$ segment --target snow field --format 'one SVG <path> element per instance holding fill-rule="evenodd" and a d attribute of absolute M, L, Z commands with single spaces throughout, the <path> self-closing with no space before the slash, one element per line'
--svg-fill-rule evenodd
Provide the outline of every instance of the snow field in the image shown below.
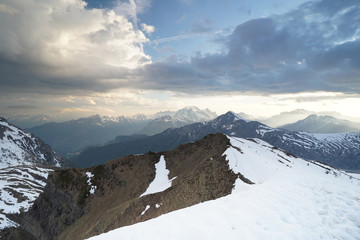
<path fill-rule="evenodd" d="M 231 144 L 225 153 L 230 168 L 235 172 L 239 172 L 256 184 L 251 185 L 243 183 L 239 178 L 235 184 L 232 194 L 221 198 L 169 213 L 148 221 L 121 228 L 90 238 L 91 240 L 134 239 L 180 240 L 187 239 L 228 239 L 272 239 L 276 240 L 309 239 L 333 239 L 360 240 L 360 181 L 338 170 L 328 171 L 322 167 L 301 159 L 288 156 L 280 150 L 273 149 L 270 145 L 256 138 L 256 143 L 248 140 L 229 137 Z"/>

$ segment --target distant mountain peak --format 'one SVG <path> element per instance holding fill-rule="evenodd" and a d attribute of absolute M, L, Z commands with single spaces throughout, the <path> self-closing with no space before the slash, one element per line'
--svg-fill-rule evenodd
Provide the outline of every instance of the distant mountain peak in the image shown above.
<path fill-rule="evenodd" d="M 208 109 L 202 110 L 197 107 L 193 106 L 188 106 L 183 108 L 176 111 L 165 111 L 156 113 L 154 116 L 155 119 L 149 122 L 147 126 L 138 133 L 144 134 L 151 135 L 159 133 L 169 128 L 176 128 L 184 126 L 190 124 L 198 122 L 203 122 L 210 121 L 216 118 L 217 114 L 213 112 Z"/>
<path fill-rule="evenodd" d="M 238 120 L 242 120 L 246 122 L 250 122 L 252 120 L 247 119 L 232 111 L 227 112 L 233 115 L 234 115 L 235 119 Z"/>
<path fill-rule="evenodd" d="M 186 109 L 196 111 L 201 111 L 198 107 L 194 106 L 187 106 L 183 109 Z"/>
<path fill-rule="evenodd" d="M 338 133 L 351 132 L 355 132 L 360 130 L 360 124 L 349 121 L 331 116 L 323 115 L 311 114 L 305 118 L 294 123 L 284 125 L 279 127 L 285 129 L 292 131 L 303 131 L 315 133 Z"/>

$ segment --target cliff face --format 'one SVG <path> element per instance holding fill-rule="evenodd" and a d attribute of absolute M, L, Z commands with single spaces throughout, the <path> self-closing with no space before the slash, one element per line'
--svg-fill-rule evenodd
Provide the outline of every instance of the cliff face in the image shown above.
<path fill-rule="evenodd" d="M 229 145 L 229 140 L 225 135 L 217 134 L 208 136 L 197 142 L 180 146 L 171 152 L 155 153 L 150 152 L 144 155 L 130 156 L 108 162 L 102 165 L 85 169 L 77 169 L 59 170 L 51 173 L 44 191 L 36 201 L 30 211 L 18 218 L 22 230 L 38 239 L 84 239 L 120 227 L 147 220 L 175 210 L 190 206 L 201 202 L 218 198 L 230 194 L 238 175 L 229 169 L 228 163 L 223 154 Z M 162 171 L 160 167 L 161 161 L 165 161 L 165 167 Z M 150 191 L 151 185 L 156 188 L 160 186 L 160 190 Z M 166 178 L 161 184 L 157 183 L 161 176 Z M 168 186 L 162 187 L 162 183 Z"/>
<path fill-rule="evenodd" d="M 46 239 L 52 239 L 59 234 L 85 213 L 85 206 L 83 201 L 84 197 L 83 195 L 87 187 L 86 182 L 86 178 L 82 176 L 81 171 L 74 169 L 68 169 L 70 170 L 57 171 L 49 176 L 46 187 L 45 186 L 44 191 L 36 201 L 30 211 L 20 218 L 19 221 L 22 229 L 34 236 L 37 239 L 45 240 Z"/>

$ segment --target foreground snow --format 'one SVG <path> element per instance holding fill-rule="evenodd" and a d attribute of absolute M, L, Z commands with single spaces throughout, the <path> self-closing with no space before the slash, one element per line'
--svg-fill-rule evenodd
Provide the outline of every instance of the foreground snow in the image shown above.
<path fill-rule="evenodd" d="M 248 185 L 238 179 L 231 195 L 170 213 L 148 221 L 117 229 L 101 235 L 91 238 L 91 240 L 132 239 L 165 239 L 228 239 L 347 239 L 360 239 L 360 182 L 356 174 L 349 175 L 321 164 L 314 163 L 290 156 L 283 152 L 258 139 L 254 142 L 250 140 L 230 138 L 231 145 L 225 153 L 230 168 L 235 172 L 238 172 L 256 184 Z"/>

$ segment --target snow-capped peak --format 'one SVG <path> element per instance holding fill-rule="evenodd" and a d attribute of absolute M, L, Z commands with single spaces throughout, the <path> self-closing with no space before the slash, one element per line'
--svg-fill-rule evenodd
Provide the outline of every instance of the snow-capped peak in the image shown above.
<path fill-rule="evenodd" d="M 235 120 L 242 120 L 246 122 L 250 122 L 252 120 L 249 120 L 240 116 L 240 115 L 232 111 L 229 111 L 229 114 L 230 112 L 233 116 L 234 114 Z"/>
<path fill-rule="evenodd" d="M 159 112 L 154 115 L 154 118 L 160 118 L 165 116 L 169 116 L 174 120 L 176 120 L 182 122 L 191 123 L 211 120 L 217 117 L 216 113 L 212 112 L 208 109 L 206 109 L 202 110 L 194 106 L 189 106 L 191 107 L 186 107 L 178 110 L 176 111 L 169 111 Z"/>

